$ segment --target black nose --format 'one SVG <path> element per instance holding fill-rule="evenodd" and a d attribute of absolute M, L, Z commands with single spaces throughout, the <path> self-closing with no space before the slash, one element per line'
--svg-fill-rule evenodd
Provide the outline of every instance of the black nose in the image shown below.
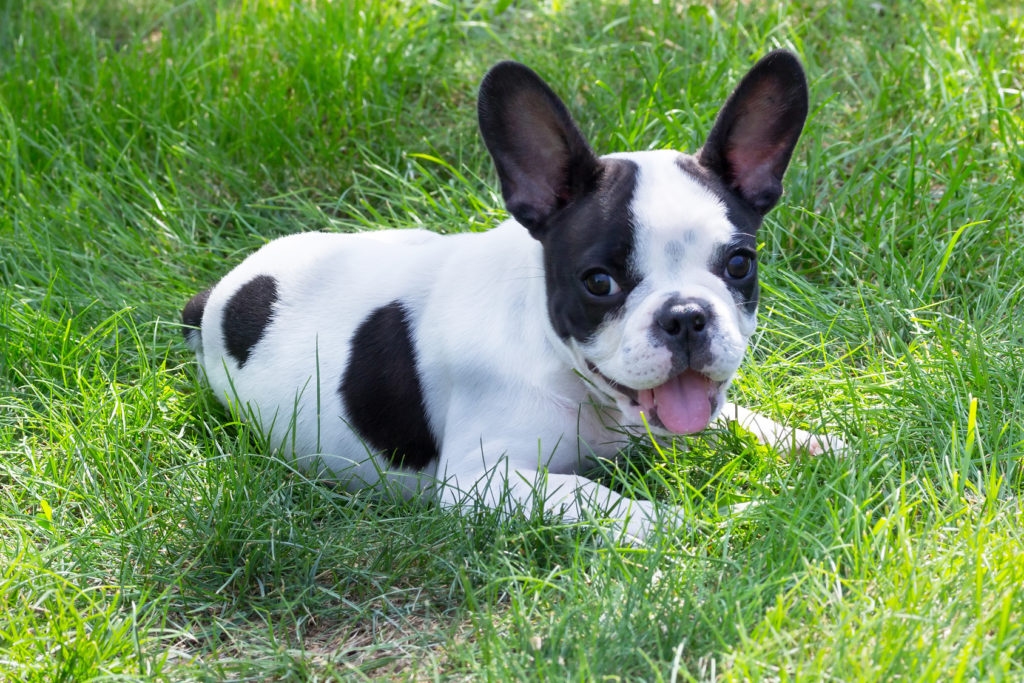
<path fill-rule="evenodd" d="M 670 300 L 660 309 L 655 318 L 656 324 L 665 334 L 669 338 L 674 340 L 687 339 L 694 339 L 701 336 L 711 321 L 712 315 L 710 308 L 705 302 L 698 300 Z"/>

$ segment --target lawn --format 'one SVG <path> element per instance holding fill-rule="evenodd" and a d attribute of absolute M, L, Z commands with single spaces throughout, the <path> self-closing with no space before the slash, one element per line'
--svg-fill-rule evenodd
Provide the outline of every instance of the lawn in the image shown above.
<path fill-rule="evenodd" d="M 324 1 L 0 0 L 0 681 L 321 681 L 342 679 L 1024 681 L 1024 248 L 1024 13 L 1014 0 L 758 3 Z M 785 196 L 759 235 L 762 290 L 760 326 L 733 397 L 781 421 L 840 435 L 851 445 L 845 457 L 790 457 L 761 447 L 740 431 L 671 442 L 638 441 L 599 477 L 619 489 L 685 506 L 694 521 L 686 532 L 661 534 L 644 547 L 614 547 L 594 529 L 476 515 L 457 517 L 429 504 L 347 493 L 307 477 L 263 450 L 257 435 L 232 419 L 200 382 L 177 324 L 182 304 L 267 240 L 301 230 L 345 231 L 422 225 L 445 233 L 488 229 L 505 216 L 492 167 L 475 129 L 475 87 L 490 64 L 509 56 L 532 66 L 563 96 L 598 151 L 698 147 L 729 89 L 757 58 L 778 46 L 800 53 L 811 81 L 811 115 L 788 174 Z"/>

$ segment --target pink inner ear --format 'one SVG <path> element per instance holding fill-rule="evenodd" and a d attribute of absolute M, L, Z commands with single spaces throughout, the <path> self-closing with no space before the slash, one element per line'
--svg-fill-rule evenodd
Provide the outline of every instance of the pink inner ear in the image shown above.
<path fill-rule="evenodd" d="M 787 143 L 767 144 L 758 137 L 739 131 L 738 135 L 733 139 L 726 152 L 726 157 L 734 174 L 734 181 L 741 185 L 747 185 L 746 181 L 774 171 L 788 147 Z"/>
<path fill-rule="evenodd" d="M 782 191 L 781 177 L 787 161 L 785 157 L 789 148 L 785 143 L 765 144 L 761 139 L 746 145 L 741 144 L 744 137 L 740 136 L 725 150 L 732 176 L 730 185 L 755 208 L 762 213 L 769 211 L 778 199 Z"/>
<path fill-rule="evenodd" d="M 769 160 L 759 165 L 744 168 L 734 179 L 734 185 L 739 188 L 742 194 L 753 203 L 756 196 L 764 190 L 778 183 L 778 179 L 774 172 L 774 165 Z"/>
<path fill-rule="evenodd" d="M 743 175 L 766 163 L 776 164 L 785 160 L 786 151 L 794 142 L 786 132 L 785 122 L 787 106 L 781 99 L 785 94 L 784 86 L 773 79 L 766 79 L 757 84 L 745 99 L 745 104 L 737 114 L 727 145 L 726 156 L 736 175 Z"/>
<path fill-rule="evenodd" d="M 565 179 L 568 161 L 568 151 L 564 131 L 557 120 L 551 116 L 550 105 L 539 93 L 527 91 L 517 94 L 512 102 L 510 119 L 517 122 L 508 128 L 514 133 L 510 137 L 514 144 L 509 151 L 509 158 L 513 163 L 508 165 L 507 172 L 518 200 L 547 212 L 553 209 L 567 191 Z"/>
<path fill-rule="evenodd" d="M 700 156 L 700 161 L 716 172 L 756 210 L 763 215 L 775 205 L 782 193 L 782 179 L 806 118 L 807 110 L 807 95 L 806 82 L 799 64 L 792 55 L 773 53 L 752 69 L 736 88 L 719 115 Z"/>

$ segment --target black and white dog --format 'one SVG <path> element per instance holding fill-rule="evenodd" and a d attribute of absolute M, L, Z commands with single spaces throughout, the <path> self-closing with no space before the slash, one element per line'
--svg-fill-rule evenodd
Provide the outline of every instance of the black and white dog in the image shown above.
<path fill-rule="evenodd" d="M 670 150 L 595 155 L 558 97 L 534 71 L 514 62 L 499 63 L 485 76 L 479 91 L 479 125 L 498 172 L 510 219 L 488 232 L 445 236 L 417 229 L 346 234 L 305 233 L 277 239 L 250 256 L 211 289 L 194 297 L 183 310 L 184 333 L 217 397 L 256 424 L 275 449 L 336 474 L 352 489 L 393 481 L 410 494 L 426 490 L 447 507 L 468 501 L 527 512 L 542 510 L 568 520 L 609 519 L 613 527 L 641 540 L 661 516 L 650 501 L 630 500 L 578 474 L 598 458 L 614 456 L 628 432 L 669 436 L 702 431 L 717 417 L 736 419 L 766 442 L 820 452 L 841 443 L 791 429 L 726 403 L 726 393 L 755 328 L 758 297 L 756 234 L 764 216 L 781 197 L 782 179 L 808 113 L 808 92 L 803 69 L 793 54 L 776 50 L 754 66 L 725 103 L 703 148 L 693 156 Z"/>

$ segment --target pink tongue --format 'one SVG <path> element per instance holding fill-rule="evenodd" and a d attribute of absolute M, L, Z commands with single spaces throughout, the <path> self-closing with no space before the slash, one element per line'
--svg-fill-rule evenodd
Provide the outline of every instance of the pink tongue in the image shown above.
<path fill-rule="evenodd" d="M 654 412 L 667 429 L 678 434 L 690 434 L 703 430 L 710 421 L 712 408 L 713 384 L 707 377 L 692 370 L 688 370 L 651 390 L 642 390 L 637 394 L 642 410 L 649 416 Z"/>

